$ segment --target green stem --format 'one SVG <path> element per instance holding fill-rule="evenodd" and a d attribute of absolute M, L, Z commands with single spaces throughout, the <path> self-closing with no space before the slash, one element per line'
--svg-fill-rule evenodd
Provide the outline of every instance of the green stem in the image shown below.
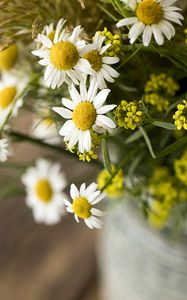
<path fill-rule="evenodd" d="M 123 60 L 119 67 L 116 69 L 118 70 L 133 58 L 141 49 L 142 48 L 137 48 L 127 59 Z"/>

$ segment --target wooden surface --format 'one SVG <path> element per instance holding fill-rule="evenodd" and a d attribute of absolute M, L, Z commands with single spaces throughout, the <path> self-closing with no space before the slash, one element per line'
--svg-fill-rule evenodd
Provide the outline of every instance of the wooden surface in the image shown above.
<path fill-rule="evenodd" d="M 90 230 L 83 224 L 76 224 L 72 216 L 65 217 L 60 224 L 50 227 L 42 225 L 37 225 L 33 220 L 30 209 L 25 206 L 23 199 L 11 199 L 6 201 L 1 201 L 0 208 L 0 300 L 98 300 L 98 295 L 97 272 L 95 256 L 95 236 L 96 232 Z"/>

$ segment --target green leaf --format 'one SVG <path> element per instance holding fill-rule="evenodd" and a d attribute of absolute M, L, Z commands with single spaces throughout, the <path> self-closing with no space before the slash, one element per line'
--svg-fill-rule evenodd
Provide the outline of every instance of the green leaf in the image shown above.
<path fill-rule="evenodd" d="M 139 129 L 142 135 L 143 136 L 147 146 L 152 157 L 154 160 L 156 157 L 156 156 L 153 150 L 150 139 L 149 138 L 146 131 L 145 130 L 141 125 L 139 128 Z"/>
<path fill-rule="evenodd" d="M 150 121 L 152 125 L 163 128 L 169 130 L 176 130 L 176 126 L 174 124 L 167 122 L 152 120 Z"/>
<path fill-rule="evenodd" d="M 105 169 L 111 174 L 112 174 L 110 159 L 108 150 L 107 143 L 105 138 L 103 138 L 102 141 L 101 145 L 103 160 Z"/>
<path fill-rule="evenodd" d="M 180 148 L 187 144 L 187 137 L 184 137 L 168 146 L 157 154 L 157 157 L 160 158 L 166 156 L 171 153 L 179 149 L 182 149 Z"/>

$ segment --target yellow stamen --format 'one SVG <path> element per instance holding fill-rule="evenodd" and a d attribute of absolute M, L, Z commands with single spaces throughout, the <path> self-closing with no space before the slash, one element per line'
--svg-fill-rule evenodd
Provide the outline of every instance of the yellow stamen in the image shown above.
<path fill-rule="evenodd" d="M 13 102 L 16 94 L 17 90 L 15 86 L 9 86 L 5 88 L 0 91 L 0 108 L 5 109 Z"/>
<path fill-rule="evenodd" d="M 78 128 L 84 131 L 90 129 L 91 129 L 95 122 L 96 118 L 96 111 L 92 103 L 85 101 L 86 102 L 82 102 L 77 105 L 72 114 L 72 118 L 77 128 Z"/>
<path fill-rule="evenodd" d="M 0 51 L 0 71 L 8 70 L 12 68 L 16 60 L 17 56 L 17 46 L 14 44 L 11 45 L 11 46 L 6 49 L 2 51 Z"/>
<path fill-rule="evenodd" d="M 63 42 L 58 42 L 52 46 L 50 53 L 50 58 L 53 65 L 59 70 L 64 70 L 64 71 L 72 69 L 77 63 L 79 59 L 79 54 L 77 49 L 74 44 L 68 41 L 61 41 Z"/>
<path fill-rule="evenodd" d="M 138 5 L 136 10 L 136 14 L 139 20 L 143 22 L 144 24 L 149 25 L 154 24 L 158 24 L 160 21 L 163 15 L 163 11 L 161 5 L 154 0 L 142 0 Z"/>
<path fill-rule="evenodd" d="M 42 179 L 38 181 L 36 185 L 35 190 L 37 195 L 40 200 L 47 203 L 51 201 L 52 195 L 53 193 L 52 188 L 48 180 L 44 179 Z"/>
<path fill-rule="evenodd" d="M 79 217 L 83 219 L 89 218 L 91 215 L 90 208 L 91 210 L 91 205 L 88 200 L 84 197 L 78 197 L 73 200 L 72 208 L 75 214 Z"/>
<path fill-rule="evenodd" d="M 93 50 L 91 51 L 85 55 L 84 54 L 84 58 L 88 60 L 91 65 L 92 68 L 97 72 L 101 69 L 102 65 L 102 57 L 97 50 Z"/>

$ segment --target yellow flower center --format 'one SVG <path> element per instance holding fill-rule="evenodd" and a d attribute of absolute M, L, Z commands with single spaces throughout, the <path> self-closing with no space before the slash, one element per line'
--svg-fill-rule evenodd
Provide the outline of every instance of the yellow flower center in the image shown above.
<path fill-rule="evenodd" d="M 53 42 L 55 35 L 55 31 L 51 31 L 48 35 L 48 38 Z"/>
<path fill-rule="evenodd" d="M 50 58 L 53 65 L 59 70 L 64 70 L 64 71 L 72 69 L 77 63 L 79 59 L 79 54 L 77 49 L 74 44 L 68 41 L 61 41 L 63 42 L 58 42 L 52 46 L 50 53 Z"/>
<path fill-rule="evenodd" d="M 0 51 L 0 71 L 8 70 L 12 68 L 16 60 L 17 56 L 17 46 L 14 44 L 11 45 L 11 46 L 6 49 L 2 51 Z"/>
<path fill-rule="evenodd" d="M 77 128 L 78 128 L 84 131 L 90 129 L 91 129 L 95 122 L 96 118 L 96 111 L 92 103 L 85 101 L 86 102 L 82 102 L 77 105 L 72 114 L 72 118 Z"/>
<path fill-rule="evenodd" d="M 0 107 L 1 109 L 5 109 L 14 101 L 16 94 L 17 90 L 15 86 L 9 86 L 1 90 L 0 91 Z"/>
<path fill-rule="evenodd" d="M 102 65 L 102 54 L 101 56 L 97 50 L 93 50 L 91 51 L 85 55 L 84 54 L 84 58 L 88 60 L 92 68 L 97 72 L 101 69 Z"/>
<path fill-rule="evenodd" d="M 36 193 L 39 199 L 44 202 L 47 203 L 51 201 L 52 195 L 53 193 L 52 188 L 48 180 L 44 179 L 42 179 L 38 181 L 35 188 Z"/>
<path fill-rule="evenodd" d="M 91 210 L 91 205 L 87 199 L 83 197 L 78 197 L 73 200 L 72 208 L 75 214 L 79 217 L 83 219 L 89 218 L 91 215 L 90 208 Z"/>
<path fill-rule="evenodd" d="M 154 0 L 142 0 L 138 5 L 136 10 L 136 14 L 139 20 L 143 22 L 144 24 L 148 25 L 155 24 L 159 23 L 163 15 L 163 11 L 162 8 L 159 3 L 158 3 Z"/>

